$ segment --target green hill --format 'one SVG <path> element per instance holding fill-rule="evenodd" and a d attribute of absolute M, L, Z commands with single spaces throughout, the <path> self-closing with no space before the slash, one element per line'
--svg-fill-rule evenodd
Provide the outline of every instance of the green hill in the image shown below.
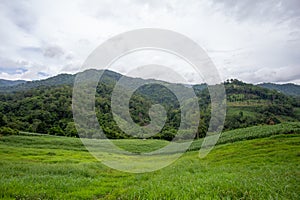
<path fill-rule="evenodd" d="M 54 135 L 74 136 L 78 136 L 74 124 L 71 104 L 72 98 L 72 85 L 74 82 L 75 75 L 62 74 L 45 80 L 24 83 L 6 88 L 4 92 L 0 92 L 0 127 L 6 127 L 22 131 L 35 132 Z M 276 91 L 245 83 L 238 80 L 231 80 L 224 83 L 227 97 L 227 114 L 225 122 L 225 130 L 229 130 L 264 124 L 275 124 L 300 120 L 300 100 L 294 97 L 288 96 Z M 180 124 L 181 109 L 178 101 L 173 93 L 163 85 L 168 85 L 182 90 L 193 89 L 198 97 L 201 114 L 197 137 L 204 137 L 207 131 L 210 118 L 211 107 L 210 102 L 210 96 L 206 85 L 185 86 L 180 84 L 174 84 L 158 81 L 154 81 L 154 83 L 145 85 L 136 90 L 130 100 L 129 108 L 132 120 L 141 126 L 149 124 L 151 120 L 149 113 L 149 108 L 154 104 L 161 104 L 167 110 L 167 120 L 163 129 L 151 138 L 170 140 L 174 137 Z M 96 114 L 99 122 L 104 132 L 108 138 L 132 138 L 133 136 L 127 135 L 120 129 L 113 118 L 111 110 L 111 95 L 116 83 L 121 77 L 125 80 L 122 86 L 125 89 L 133 84 L 143 83 L 146 81 L 141 79 L 126 77 L 111 71 L 105 71 L 103 76 L 97 87 L 96 102 Z M 91 132 L 83 132 L 83 137 L 97 137 L 92 130 Z M 98 71 L 89 70 L 89 73 L 94 74 Z M 119 97 L 121 102 L 123 97 Z"/>
<path fill-rule="evenodd" d="M 18 81 L 0 80 L 0 92 L 5 93 L 9 93 L 26 91 L 43 87 L 54 87 L 66 85 L 71 86 L 74 84 L 74 81 L 77 74 L 74 75 L 70 74 L 59 74 L 59 75 L 45 79 L 41 80 L 31 81 Z M 106 70 L 104 74 L 103 81 L 103 82 L 108 83 L 114 82 L 120 78 L 121 76 L 122 75 L 115 72 Z M 86 72 L 90 71 L 90 73 L 94 73 L 102 70 L 95 70 L 91 69 L 84 72 Z"/>
<path fill-rule="evenodd" d="M 198 157 L 198 151 L 189 151 L 171 165 L 155 172 L 139 174 L 132 174 L 113 170 L 103 165 L 87 152 L 80 139 L 67 137 L 57 137 L 44 135 L 26 134 L 22 136 L 0 136 L 0 177 L 0 199 L 7 199 L 188 199 L 296 199 L 300 198 L 299 175 L 299 166 L 300 140 L 299 123 L 289 123 L 273 126 L 267 125 L 225 132 L 220 138 L 220 142 L 203 160 Z M 155 149 L 165 145 L 168 141 L 154 140 L 117 140 L 113 142 L 120 147 L 135 152 L 147 152 L 150 148 Z M 198 148 L 203 140 L 196 140 L 193 145 Z"/>

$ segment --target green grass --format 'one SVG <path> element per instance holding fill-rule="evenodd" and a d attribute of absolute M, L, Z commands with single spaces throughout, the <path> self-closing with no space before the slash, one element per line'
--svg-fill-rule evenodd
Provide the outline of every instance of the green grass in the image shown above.
<path fill-rule="evenodd" d="M 79 139 L 72 138 L 45 136 L 10 136 L 0 137 L 0 198 L 5 199 L 300 199 L 300 189 L 300 140 L 299 123 L 288 123 L 272 126 L 261 126 L 225 132 L 220 139 L 218 145 L 203 159 L 199 159 L 197 150 L 188 152 L 170 166 L 151 173 L 137 174 L 125 173 L 108 168 L 91 156 Z M 113 142 L 122 148 L 135 152 L 147 152 L 169 144 L 165 141 L 149 140 L 117 140 Z M 199 149 L 202 139 L 194 142 L 190 150 Z"/>
<path fill-rule="evenodd" d="M 241 111 L 242 113 L 243 111 L 243 116 L 247 116 L 252 117 L 252 116 L 254 117 L 262 115 L 258 113 L 252 108 L 254 107 L 245 107 L 247 106 L 241 107 L 237 107 L 231 106 L 233 107 L 228 107 L 228 109 L 226 115 L 230 116 L 239 115 Z"/>
<path fill-rule="evenodd" d="M 259 99 L 261 100 L 257 100 L 251 99 L 253 100 L 248 100 L 238 101 L 232 102 L 228 101 L 227 104 L 230 107 L 252 107 L 266 105 L 270 103 L 270 101 L 269 100 L 265 100 Z"/>
<path fill-rule="evenodd" d="M 262 125 L 244 128 L 223 132 L 220 137 L 217 143 L 218 144 L 223 144 L 246 140 L 261 138 L 267 137 L 275 135 L 283 134 L 300 133 L 300 123 L 298 122 L 288 122 L 270 126 L 266 125 Z M 189 151 L 199 150 L 204 139 L 200 139 L 193 142 L 189 149 Z"/>
<path fill-rule="evenodd" d="M 154 151 L 167 145 L 170 142 L 163 140 L 140 140 L 132 139 L 129 139 L 125 140 L 114 140 L 114 144 L 123 149 L 133 153 L 150 152 Z"/>

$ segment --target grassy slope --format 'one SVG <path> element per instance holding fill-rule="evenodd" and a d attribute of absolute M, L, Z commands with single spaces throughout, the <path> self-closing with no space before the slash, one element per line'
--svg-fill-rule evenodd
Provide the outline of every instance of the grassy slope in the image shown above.
<path fill-rule="evenodd" d="M 152 173 L 140 174 L 129 174 L 110 169 L 98 162 L 85 150 L 79 139 L 44 136 L 12 136 L 0 137 L 0 154 L 1 158 L 0 165 L 0 197 L 6 199 L 99 199 L 115 199 L 119 197 L 123 199 L 239 199 L 299 199 L 300 165 L 299 167 L 300 146 L 299 123 L 291 123 L 278 126 L 262 126 L 226 132 L 220 140 L 220 144 L 204 159 L 200 159 L 196 151 L 188 152 L 173 164 L 161 170 Z M 165 145 L 165 141 L 145 141 L 139 140 L 137 145 L 130 149 L 137 152 L 146 151 L 155 143 L 154 149 Z M 119 140 L 115 142 L 125 148 L 130 141 Z M 201 143 L 201 139 L 193 144 L 193 148 L 197 149 Z M 252 139 L 254 140 L 240 141 L 244 139 Z M 243 132 L 246 137 L 241 137 Z"/>

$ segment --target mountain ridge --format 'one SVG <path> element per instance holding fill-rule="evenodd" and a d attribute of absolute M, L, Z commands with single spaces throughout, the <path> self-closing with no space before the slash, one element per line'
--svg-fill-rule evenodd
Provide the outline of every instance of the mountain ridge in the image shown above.
<path fill-rule="evenodd" d="M 8 86 L 12 86 L 20 84 L 27 82 L 28 81 L 22 80 L 14 80 L 0 79 L 0 87 Z"/>
<path fill-rule="evenodd" d="M 283 93 L 287 95 L 300 97 L 300 85 L 298 85 L 293 83 L 279 84 L 271 83 L 267 82 L 269 83 L 265 83 L 257 84 L 257 86 L 258 86 L 269 89 L 272 89 Z"/>
<path fill-rule="evenodd" d="M 62 73 L 55 76 L 40 80 L 28 81 L 23 80 L 19 80 L 13 81 L 4 79 L 0 79 L 0 92 L 5 93 L 24 91 L 36 88 L 43 86 L 50 86 L 69 85 L 73 85 L 76 75 L 83 72 L 80 72 L 79 73 L 73 74 Z M 300 97 L 300 85 L 292 83 L 283 84 L 269 83 L 262 83 L 258 84 L 250 84 L 260 87 L 272 90 L 275 90 L 286 95 L 297 97 Z M 119 80 L 122 76 L 127 78 L 128 80 L 132 79 L 133 80 L 139 80 L 141 81 L 146 80 L 150 80 L 148 79 L 136 78 L 132 77 L 128 77 L 116 72 L 105 69 L 106 81 L 111 81 L 111 80 L 115 81 Z M 194 88 L 198 90 L 205 89 L 207 87 L 205 83 L 200 84 L 180 84 L 190 88 Z M 98 72 L 101 70 L 93 69 L 89 69 L 84 72 L 91 71 L 92 74 L 94 70 Z M 168 83 L 168 82 L 152 79 L 158 83 Z M 237 79 L 228 79 L 232 81 Z M 249 84 L 251 83 L 246 83 Z"/>
<path fill-rule="evenodd" d="M 17 80 L 13 81 L 13 80 L 0 79 L 0 92 L 14 92 L 32 89 L 42 86 L 50 86 L 69 85 L 73 85 L 76 75 L 83 72 L 78 72 L 80 73 L 72 74 L 64 73 L 44 79 L 40 80 L 27 81 L 23 80 Z M 278 91 L 286 95 L 300 97 L 300 85 L 292 83 L 281 84 L 266 82 L 268 83 L 252 84 L 260 87 Z M 118 80 L 121 76 L 131 79 L 135 79 L 148 80 L 150 79 L 146 79 L 131 77 L 127 77 L 117 72 L 112 71 L 108 70 L 104 70 L 107 72 L 106 75 L 114 80 Z M 205 82 L 200 84 L 181 84 L 189 88 L 193 87 L 198 89 L 202 89 L 206 88 Z M 94 70 L 99 72 L 101 70 L 93 69 L 89 69 L 84 72 L 90 71 L 92 72 Z M 168 82 L 152 79 L 160 83 L 168 83 Z M 234 79 L 228 79 L 231 80 L 236 80 Z M 252 83 L 247 83 L 250 84 Z"/>
<path fill-rule="evenodd" d="M 73 85 L 76 75 L 62 74 L 42 81 L 35 81 L 21 84 L 0 89 L 0 126 L 8 127 L 17 130 L 57 135 L 74 136 L 78 136 L 75 127 L 73 119 L 72 106 Z M 105 71 L 96 89 L 95 100 L 96 115 L 103 130 L 107 137 L 112 138 L 127 138 L 131 136 L 125 134 L 117 125 L 114 119 L 111 108 L 111 100 L 114 89 L 118 81 L 122 78 L 124 82 L 120 85 L 123 89 L 128 89 L 134 86 L 142 85 L 132 95 L 127 96 L 126 92 L 119 97 L 120 102 L 127 102 L 123 99 L 130 98 L 129 108 L 131 117 L 135 123 L 141 126 L 148 125 L 151 121 L 149 114 L 149 110 L 152 105 L 159 104 L 163 106 L 167 113 L 167 119 L 165 125 L 160 132 L 152 138 L 171 140 L 180 125 L 181 117 L 181 108 L 175 95 L 168 88 L 168 86 L 179 88 L 179 92 L 190 88 L 182 84 L 175 84 L 158 81 L 146 81 L 140 78 L 135 78 L 127 77 L 112 71 Z M 225 130 L 240 128 L 262 124 L 275 124 L 283 122 L 296 121 L 300 121 L 300 99 L 289 96 L 282 93 L 255 85 L 245 83 L 236 79 L 232 79 L 224 82 L 227 99 L 227 109 L 226 118 L 224 126 Z M 200 112 L 200 121 L 196 137 L 203 137 L 206 133 L 210 121 L 211 109 L 211 100 L 207 85 L 203 84 L 191 86 L 197 96 Z M 81 77 L 83 81 L 91 75 L 100 75 L 99 71 L 90 70 Z M 98 137 L 94 131 L 83 132 L 84 137 Z M 186 130 L 180 137 L 185 138 Z M 82 130 L 87 130 L 83 127 L 78 127 Z M 186 99 L 186 103 L 189 103 L 189 99 Z M 138 135 L 137 137 L 145 137 L 142 135 Z M 139 134 L 144 134 L 137 131 Z"/>

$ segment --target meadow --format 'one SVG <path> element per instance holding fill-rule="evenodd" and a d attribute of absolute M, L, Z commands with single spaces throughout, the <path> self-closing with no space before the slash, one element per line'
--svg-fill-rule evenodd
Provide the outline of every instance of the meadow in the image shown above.
<path fill-rule="evenodd" d="M 151 173 L 134 174 L 122 172 L 106 167 L 89 154 L 78 138 L 59 137 L 24 133 L 20 135 L 0 136 L 0 198 L 5 199 L 300 199 L 300 168 L 299 164 L 300 158 L 300 123 L 284 123 L 271 126 L 258 126 L 224 132 L 215 148 L 203 159 L 199 158 L 197 150 L 201 147 L 202 140 L 196 140 L 191 146 L 188 152 L 170 166 Z M 115 144 L 132 152 L 148 152 L 168 144 L 168 141 L 156 140 L 114 140 Z"/>

